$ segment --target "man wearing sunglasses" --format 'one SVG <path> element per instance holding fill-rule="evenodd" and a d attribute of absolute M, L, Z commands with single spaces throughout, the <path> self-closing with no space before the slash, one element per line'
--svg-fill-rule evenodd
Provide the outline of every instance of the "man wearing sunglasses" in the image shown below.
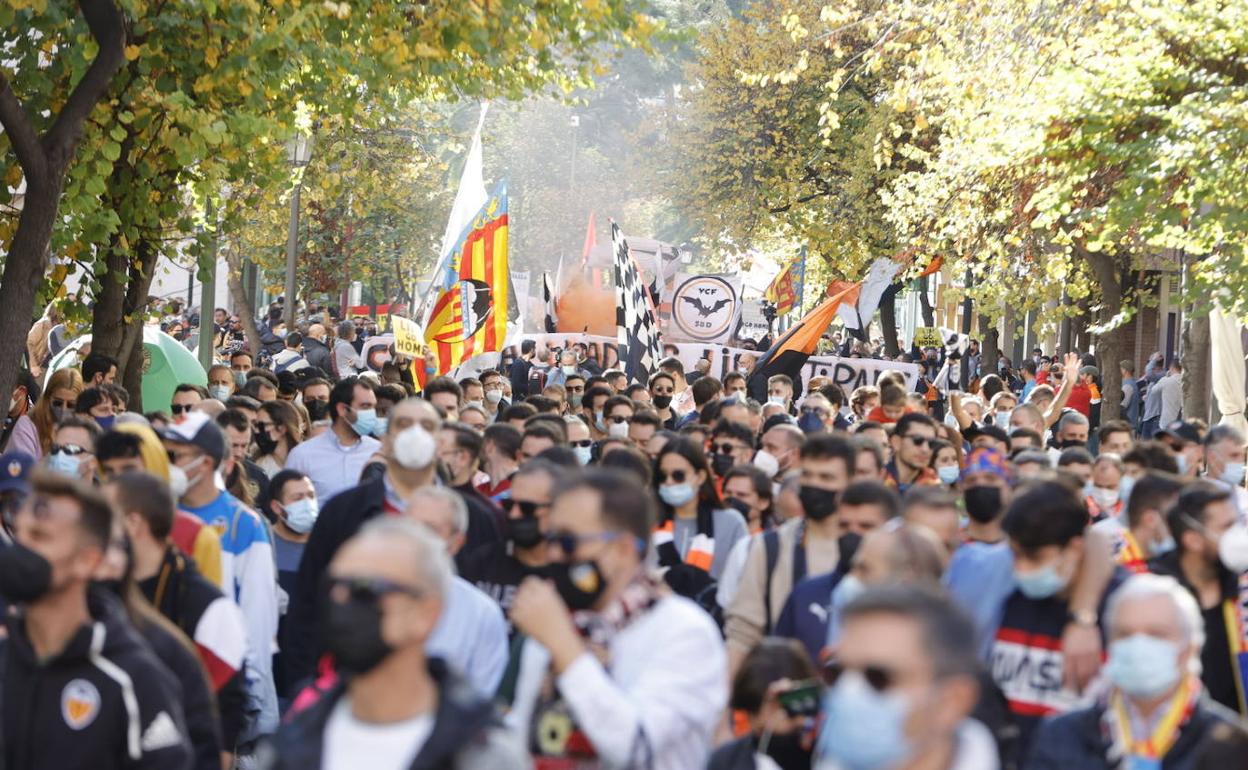
<path fill-rule="evenodd" d="M 550 582 L 531 577 L 521 585 L 512 608 L 512 622 L 528 638 L 519 652 L 519 667 L 506 722 L 528 741 L 529 751 L 541 762 L 680 770 L 705 766 L 714 726 L 728 699 L 724 646 L 713 620 L 693 602 L 669 593 L 647 573 L 644 564 L 655 517 L 655 504 L 648 491 L 631 476 L 600 470 L 578 477 L 557 491 L 549 517 Z M 561 730 L 538 729 L 554 723 L 563 726 Z"/>
<path fill-rule="evenodd" d="M 170 410 L 175 422 L 180 420 L 190 413 L 194 406 L 209 397 L 208 391 L 201 386 L 187 383 L 182 383 L 176 387 L 171 400 Z"/>
<path fill-rule="evenodd" d="M 937 425 L 933 419 L 921 413 L 908 413 L 901 416 L 895 424 L 893 433 L 889 440 L 892 451 L 892 458 L 885 466 L 888 482 L 903 495 L 912 485 L 936 485 L 940 483 L 935 471 L 929 467 L 932 453 L 932 442 L 937 438 Z"/>
<path fill-rule="evenodd" d="M 341 677 L 317 702 L 277 732 L 263 764 L 270 770 L 315 770 L 319 768 L 452 767 L 518 770 L 530 764 L 513 739 L 505 734 L 487 697 L 477 694 L 447 662 L 426 649 L 452 594 L 453 569 L 444 545 L 428 529 L 404 517 L 386 517 L 369 522 L 337 552 L 330 564 L 320 626 Z"/>
<path fill-rule="evenodd" d="M 988 728 L 970 717 L 980 697 L 974 627 L 964 614 L 933 587 L 891 585 L 870 589 L 844 607 L 841 639 L 833 662 L 825 669 L 825 678 L 831 686 L 824 700 L 824 724 L 815 755 L 838 766 L 877 770 L 928 767 L 955 770 L 995 770 L 999 767 L 998 748 Z"/>

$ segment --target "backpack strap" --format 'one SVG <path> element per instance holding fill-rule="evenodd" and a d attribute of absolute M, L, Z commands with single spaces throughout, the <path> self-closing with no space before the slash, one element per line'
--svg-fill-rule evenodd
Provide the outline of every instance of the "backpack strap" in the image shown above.
<path fill-rule="evenodd" d="M 524 634 L 517 631 L 510 644 L 508 661 L 494 699 L 497 704 L 509 709 L 514 703 L 525 641 L 528 637 Z"/>
<path fill-rule="evenodd" d="M 769 635 L 772 629 L 772 605 L 771 594 L 773 574 L 779 555 L 779 532 L 774 528 L 763 533 L 763 545 L 765 552 L 765 576 L 764 598 L 765 612 L 764 635 Z"/>

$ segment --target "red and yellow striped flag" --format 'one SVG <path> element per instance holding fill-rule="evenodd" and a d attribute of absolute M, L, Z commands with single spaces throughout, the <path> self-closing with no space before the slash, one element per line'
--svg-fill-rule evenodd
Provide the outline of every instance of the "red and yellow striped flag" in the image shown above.
<path fill-rule="evenodd" d="M 503 182 L 485 204 L 458 242 L 445 275 L 438 277 L 432 290 L 438 292 L 424 337 L 437 355 L 439 375 L 445 374 L 473 356 L 501 351 L 505 341 L 510 300 L 510 279 L 508 253 L 508 206 L 506 186 Z"/>

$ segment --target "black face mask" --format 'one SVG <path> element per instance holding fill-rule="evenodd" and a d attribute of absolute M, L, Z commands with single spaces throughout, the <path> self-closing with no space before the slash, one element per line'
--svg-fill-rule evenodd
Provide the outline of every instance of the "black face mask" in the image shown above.
<path fill-rule="evenodd" d="M 715 453 L 711 455 L 713 471 L 718 476 L 724 476 L 735 464 L 735 458 L 730 454 Z"/>
<path fill-rule="evenodd" d="M 43 556 L 18 543 L 14 543 L 6 547 L 0 547 L 0 594 L 13 603 L 32 603 L 48 593 L 51 587 L 51 565 Z"/>
<path fill-rule="evenodd" d="M 278 441 L 270 436 L 267 430 L 263 430 L 254 433 L 254 437 L 256 444 L 261 456 L 272 454 L 277 449 Z"/>
<path fill-rule="evenodd" d="M 305 402 L 305 407 L 307 410 L 311 421 L 315 422 L 323 420 L 327 418 L 329 413 L 329 405 L 327 401 L 315 400 Z"/>
<path fill-rule="evenodd" d="M 792 733 L 771 735 L 766 748 L 766 755 L 773 759 L 782 770 L 806 770 L 811 767 L 811 749 L 803 746 L 803 735 L 801 730 Z"/>
<path fill-rule="evenodd" d="M 595 560 L 586 562 L 571 562 L 553 563 L 547 566 L 547 574 L 553 580 L 556 589 L 569 609 L 574 611 L 591 609 L 606 589 L 606 580 Z"/>
<path fill-rule="evenodd" d="M 835 491 L 807 485 L 802 485 L 799 490 L 799 496 L 806 518 L 816 521 L 822 521 L 835 513 L 838 503 L 839 493 Z"/>
<path fill-rule="evenodd" d="M 658 410 L 667 409 L 670 405 L 673 397 L 669 395 L 663 395 L 661 396 L 652 396 L 652 403 Z"/>
<path fill-rule="evenodd" d="M 381 636 L 382 612 L 377 604 L 351 598 L 341 603 L 326 598 L 323 610 L 322 626 L 328 649 L 340 669 L 346 672 L 357 674 L 367 673 L 383 661 L 393 651 Z"/>
<path fill-rule="evenodd" d="M 862 541 L 862 536 L 856 533 L 848 532 L 838 537 L 838 551 L 839 555 L 838 568 L 842 574 L 848 574 L 854 557 Z"/>
<path fill-rule="evenodd" d="M 993 486 L 974 486 L 965 490 L 964 497 L 966 512 L 971 519 L 979 523 L 987 523 L 998 517 L 1002 510 L 1002 497 L 1000 488 Z"/>
<path fill-rule="evenodd" d="M 507 539 L 520 548 L 531 548 L 542 542 L 542 535 L 539 520 L 534 516 L 522 516 L 518 518 L 508 518 L 505 525 Z"/>

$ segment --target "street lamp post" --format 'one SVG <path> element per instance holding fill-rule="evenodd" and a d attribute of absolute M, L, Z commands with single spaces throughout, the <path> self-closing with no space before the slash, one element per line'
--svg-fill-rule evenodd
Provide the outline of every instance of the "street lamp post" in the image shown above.
<path fill-rule="evenodd" d="M 302 175 L 300 173 L 292 192 L 286 260 L 284 318 L 288 331 L 293 329 L 295 320 L 296 274 L 298 243 L 299 214 L 302 182 Z M 294 169 L 304 167 L 310 162 L 312 150 L 312 138 L 301 133 L 287 144 L 287 153 L 288 161 Z"/>

